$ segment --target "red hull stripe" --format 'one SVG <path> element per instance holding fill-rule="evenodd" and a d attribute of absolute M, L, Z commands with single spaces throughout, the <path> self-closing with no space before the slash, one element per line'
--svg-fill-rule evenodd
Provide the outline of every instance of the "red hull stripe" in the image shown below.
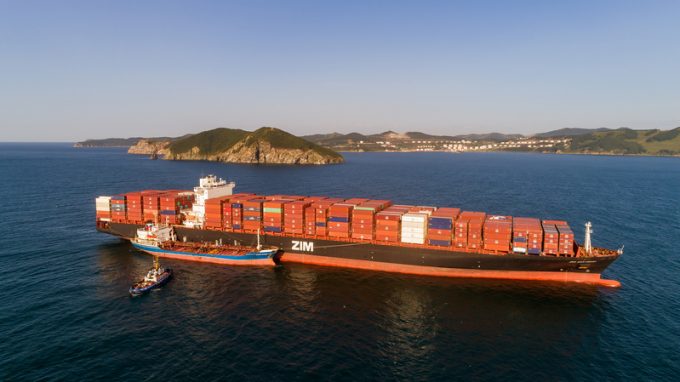
<path fill-rule="evenodd" d="M 509 271 L 487 270 L 443 268 L 437 267 L 399 264 L 350 259 L 336 258 L 290 252 L 284 252 L 280 260 L 284 262 L 289 262 L 370 270 L 419 275 L 445 277 L 477 278 L 496 279 L 529 280 L 572 282 L 589 284 L 610 287 L 620 287 L 620 281 L 601 279 L 600 274 L 588 273 L 562 272 L 520 271 Z"/>
<path fill-rule="evenodd" d="M 271 266 L 275 265 L 273 259 L 242 260 L 234 260 L 210 257 L 187 255 L 182 255 L 151 251 L 147 250 L 143 250 L 144 252 L 164 258 L 168 258 L 188 261 L 218 264 L 228 265 L 265 266 Z"/>

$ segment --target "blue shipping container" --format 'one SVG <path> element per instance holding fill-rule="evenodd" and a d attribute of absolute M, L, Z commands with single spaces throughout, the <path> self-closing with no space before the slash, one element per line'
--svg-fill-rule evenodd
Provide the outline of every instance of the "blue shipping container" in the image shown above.
<path fill-rule="evenodd" d="M 349 220 L 348 218 L 340 217 L 330 217 L 328 218 L 329 222 L 345 222 L 345 223 L 349 222 Z"/>
<path fill-rule="evenodd" d="M 160 213 L 162 215 L 176 215 L 176 212 L 173 210 L 161 210 Z"/>
<path fill-rule="evenodd" d="M 326 223 L 322 222 L 316 222 L 316 227 L 326 227 Z"/>
<path fill-rule="evenodd" d="M 428 228 L 439 229 L 451 230 L 453 226 L 452 219 L 448 218 L 440 217 L 431 217 L 428 223 Z"/>
<path fill-rule="evenodd" d="M 264 227 L 264 231 L 267 232 L 281 232 L 281 228 L 279 227 Z"/>
<path fill-rule="evenodd" d="M 233 225 L 233 229 L 241 229 L 241 225 L 235 224 Z"/>
<path fill-rule="evenodd" d="M 240 203 L 232 203 L 232 208 L 241 208 L 242 206 L 242 204 Z"/>
<path fill-rule="evenodd" d="M 441 240 L 428 240 L 428 241 L 430 245 L 441 246 L 451 246 L 451 241 Z"/>

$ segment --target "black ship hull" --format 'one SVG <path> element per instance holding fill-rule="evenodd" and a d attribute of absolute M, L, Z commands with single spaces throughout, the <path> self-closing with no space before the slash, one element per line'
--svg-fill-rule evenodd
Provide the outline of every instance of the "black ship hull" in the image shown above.
<path fill-rule="evenodd" d="M 617 259 L 619 255 L 590 257 L 562 257 L 516 254 L 507 254 L 499 255 L 458 251 L 448 248 L 436 249 L 413 246 L 377 244 L 373 242 L 355 242 L 339 241 L 309 237 L 275 236 L 268 235 L 261 237 L 263 244 L 276 246 L 282 249 L 276 261 L 293 262 L 376 270 L 392 272 L 438 276 L 561 281 L 570 281 L 610 286 L 620 286 L 617 281 L 600 279 L 600 275 L 611 263 Z M 258 240 L 255 233 L 228 232 L 179 227 L 175 227 L 178 240 L 209 242 L 221 241 L 226 244 L 252 245 Z M 142 226 L 123 223 L 99 223 L 97 230 L 127 239 L 134 238 L 137 229 Z"/>

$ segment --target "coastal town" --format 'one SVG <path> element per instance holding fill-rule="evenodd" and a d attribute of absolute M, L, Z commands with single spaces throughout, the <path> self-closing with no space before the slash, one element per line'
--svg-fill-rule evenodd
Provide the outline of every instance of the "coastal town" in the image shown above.
<path fill-rule="evenodd" d="M 554 151 L 569 145 L 571 138 L 520 138 L 500 141 L 496 142 L 485 140 L 472 140 L 468 139 L 452 140 L 444 139 L 440 140 L 434 139 L 419 140 L 413 139 L 397 139 L 371 142 L 362 140 L 345 144 L 334 147 L 334 149 L 344 151 L 376 151 L 425 152 L 472 152 L 495 151 Z"/>

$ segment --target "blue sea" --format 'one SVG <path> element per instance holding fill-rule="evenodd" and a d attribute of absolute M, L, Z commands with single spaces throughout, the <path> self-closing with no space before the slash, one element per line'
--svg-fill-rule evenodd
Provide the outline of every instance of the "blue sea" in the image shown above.
<path fill-rule="evenodd" d="M 127 155 L 123 149 L 76 149 L 67 144 L 0 144 L 0 380 L 354 380 L 580 380 L 679 380 L 680 369 L 680 158 L 549 155 L 510 153 L 346 153 L 346 164 L 320 167 L 232 165 L 206 162 L 153 161 L 141 156 Z M 346 269 L 287 264 L 274 268 L 231 267 L 164 260 L 163 264 L 176 269 L 176 277 L 161 290 L 139 298 L 129 298 L 127 287 L 150 267 L 151 258 L 132 249 L 128 243 L 94 230 L 94 197 L 142 189 L 191 188 L 207 173 L 237 181 L 237 191 L 384 198 L 398 203 L 449 206 L 515 216 L 531 216 L 568 220 L 580 241 L 585 221 L 593 221 L 595 245 L 617 248 L 625 244 L 625 253 L 603 276 L 623 282 L 620 290 L 567 284 L 433 278 Z"/>

